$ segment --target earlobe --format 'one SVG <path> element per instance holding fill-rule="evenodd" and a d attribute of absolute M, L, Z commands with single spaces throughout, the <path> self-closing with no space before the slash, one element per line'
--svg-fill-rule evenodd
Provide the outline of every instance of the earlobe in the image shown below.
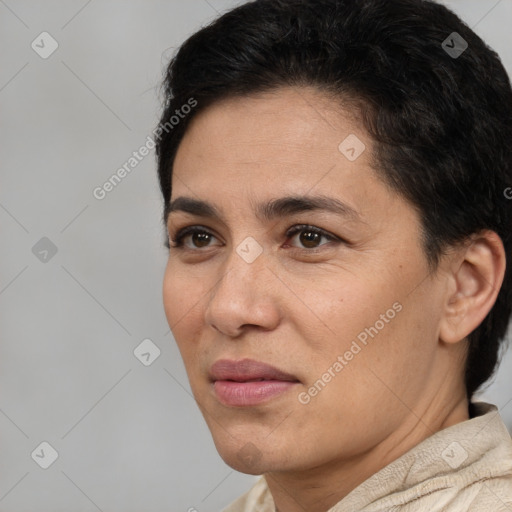
<path fill-rule="evenodd" d="M 485 230 L 472 237 L 470 241 L 457 253 L 458 257 L 454 262 L 450 277 L 452 285 L 448 293 L 443 316 L 440 327 L 440 339 L 446 343 L 456 343 L 462 340 L 478 327 L 493 307 L 504 278 L 506 262 L 505 252 L 502 241 L 496 233 L 489 230 Z"/>

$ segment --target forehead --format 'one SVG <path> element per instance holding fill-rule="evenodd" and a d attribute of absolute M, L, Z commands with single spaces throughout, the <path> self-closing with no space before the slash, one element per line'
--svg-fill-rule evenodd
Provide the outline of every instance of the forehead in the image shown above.
<path fill-rule="evenodd" d="M 173 188 L 186 186 L 182 181 L 209 186 L 214 182 L 218 187 L 222 184 L 253 187 L 274 185 L 301 187 L 303 193 L 316 186 L 329 186 L 329 180 L 339 180 L 342 175 L 345 188 L 351 188 L 351 175 L 359 180 L 369 173 L 369 155 L 372 142 L 354 113 L 343 109 L 340 105 L 318 91 L 311 89 L 282 88 L 274 91 L 247 97 L 232 98 L 218 102 L 198 113 L 191 122 L 179 147 L 174 164 Z"/>

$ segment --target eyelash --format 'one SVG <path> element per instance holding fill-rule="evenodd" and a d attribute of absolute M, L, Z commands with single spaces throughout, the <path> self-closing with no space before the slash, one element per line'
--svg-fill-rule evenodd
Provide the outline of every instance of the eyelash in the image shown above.
<path fill-rule="evenodd" d="M 215 236 L 207 230 L 198 226 L 190 226 L 182 229 L 177 232 L 174 238 L 168 239 L 165 244 L 167 248 L 171 248 L 183 250 L 200 251 L 200 248 L 194 249 L 185 248 L 184 243 L 184 238 L 189 235 L 198 234 L 196 233 L 205 234 L 215 237 Z M 309 225 L 301 224 L 289 228 L 285 234 L 287 238 L 289 238 L 303 231 L 308 231 L 320 235 L 330 241 L 343 242 L 343 240 L 319 228 Z M 301 249 L 308 252 L 313 252 L 321 248 L 323 244 L 319 246 L 311 249 L 305 248 Z"/>

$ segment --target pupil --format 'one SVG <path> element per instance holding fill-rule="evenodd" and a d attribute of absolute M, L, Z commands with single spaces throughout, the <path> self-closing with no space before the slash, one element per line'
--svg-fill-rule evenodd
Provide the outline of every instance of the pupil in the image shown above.
<path fill-rule="evenodd" d="M 207 245 L 209 240 L 208 239 L 209 235 L 205 233 L 196 233 L 192 236 L 196 246 L 202 247 Z"/>
<path fill-rule="evenodd" d="M 318 239 L 319 235 L 320 234 L 309 231 L 303 231 L 300 237 L 301 241 L 305 247 L 313 247 L 315 246 Z"/>

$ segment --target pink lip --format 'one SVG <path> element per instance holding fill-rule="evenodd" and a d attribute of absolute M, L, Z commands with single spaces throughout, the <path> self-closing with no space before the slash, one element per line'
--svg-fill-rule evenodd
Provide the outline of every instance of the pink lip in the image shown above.
<path fill-rule="evenodd" d="M 238 361 L 226 360 L 219 360 L 211 367 L 210 376 L 216 397 L 225 405 L 236 406 L 251 406 L 265 402 L 282 394 L 299 382 L 297 378 L 268 364 L 248 359 Z"/>

